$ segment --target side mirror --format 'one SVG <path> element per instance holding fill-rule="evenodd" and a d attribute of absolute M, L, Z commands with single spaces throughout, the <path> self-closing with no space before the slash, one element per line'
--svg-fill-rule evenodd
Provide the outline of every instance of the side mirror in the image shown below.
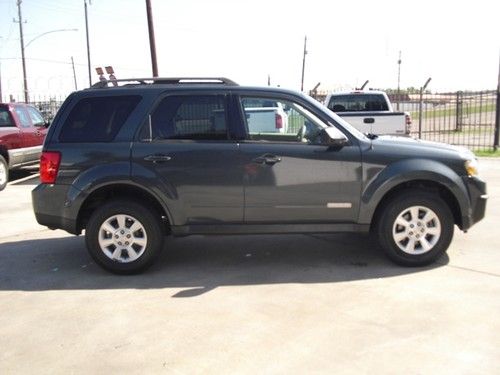
<path fill-rule="evenodd" d="M 334 127 L 330 127 L 322 129 L 320 135 L 321 139 L 321 143 L 326 146 L 330 146 L 336 148 L 340 148 L 348 144 L 348 139 L 341 131 Z"/>
<path fill-rule="evenodd" d="M 46 120 L 43 125 L 46 129 L 47 128 L 50 126 L 51 122 L 50 120 Z"/>

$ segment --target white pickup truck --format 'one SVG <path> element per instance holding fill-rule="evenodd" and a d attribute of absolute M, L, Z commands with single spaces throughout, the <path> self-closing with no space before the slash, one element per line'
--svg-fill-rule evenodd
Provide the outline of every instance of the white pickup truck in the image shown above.
<path fill-rule="evenodd" d="M 251 134 L 274 133 L 288 133 L 288 116 L 283 107 L 282 103 L 272 100 L 268 100 L 249 98 L 243 98 L 242 101 L 243 106 L 247 120 L 248 129 Z"/>
<path fill-rule="evenodd" d="M 385 93 L 381 91 L 368 90 L 370 91 L 356 91 L 340 93 L 332 93 L 327 96 L 324 103 L 327 107 L 363 133 L 398 135 L 403 136 L 409 136 L 411 132 L 411 117 L 409 113 L 403 112 L 395 112 L 389 99 Z"/>

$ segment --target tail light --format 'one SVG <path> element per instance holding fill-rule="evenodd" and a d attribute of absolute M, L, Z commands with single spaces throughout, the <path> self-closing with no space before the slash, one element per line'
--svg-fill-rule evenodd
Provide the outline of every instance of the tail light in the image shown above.
<path fill-rule="evenodd" d="M 42 153 L 40 160 L 40 179 L 42 184 L 51 184 L 55 183 L 59 168 L 60 166 L 61 156 L 60 152 L 46 151 Z"/>
<path fill-rule="evenodd" d="M 283 119 L 281 115 L 277 114 L 275 114 L 275 125 L 276 129 L 282 129 L 283 127 Z"/>

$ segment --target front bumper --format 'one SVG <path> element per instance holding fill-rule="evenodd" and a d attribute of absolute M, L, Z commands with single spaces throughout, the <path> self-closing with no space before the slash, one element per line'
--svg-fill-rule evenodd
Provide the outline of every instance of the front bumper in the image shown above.
<path fill-rule="evenodd" d="M 468 191 L 470 202 L 470 207 L 467 213 L 462 218 L 462 230 L 466 231 L 473 225 L 483 219 L 485 215 L 486 207 L 486 203 L 488 198 L 486 186 L 486 183 L 480 179 L 476 177 L 464 177 L 463 179 Z"/>

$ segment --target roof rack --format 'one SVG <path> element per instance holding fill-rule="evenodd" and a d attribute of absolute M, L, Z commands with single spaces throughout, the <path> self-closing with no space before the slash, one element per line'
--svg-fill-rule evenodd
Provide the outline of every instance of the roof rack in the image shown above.
<path fill-rule="evenodd" d="M 173 78 L 169 77 L 154 77 L 150 78 L 131 78 L 125 79 L 103 80 L 96 83 L 91 86 L 91 88 L 103 88 L 111 86 L 116 86 L 120 82 L 127 82 L 130 84 L 145 84 L 143 85 L 152 84 L 216 84 L 232 86 L 239 86 L 236 82 L 224 77 L 177 77 Z"/>

